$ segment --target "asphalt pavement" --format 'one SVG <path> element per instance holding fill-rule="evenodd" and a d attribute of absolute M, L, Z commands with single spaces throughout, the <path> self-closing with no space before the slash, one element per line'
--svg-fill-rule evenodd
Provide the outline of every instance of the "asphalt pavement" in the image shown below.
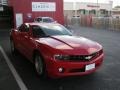
<path fill-rule="evenodd" d="M 28 90 L 120 90 L 120 31 L 114 31 L 98 29 L 87 28 L 79 27 L 73 27 L 72 29 L 75 35 L 82 36 L 98 42 L 103 45 L 105 56 L 103 64 L 101 68 L 94 73 L 90 75 L 82 76 L 78 76 L 65 78 L 57 79 L 42 79 L 38 78 L 34 72 L 34 68 L 33 64 L 28 61 L 25 57 L 20 54 L 15 55 L 13 56 L 10 51 L 9 34 L 10 29 L 0 29 L 0 45 L 4 50 L 8 57 L 12 63 L 15 69 L 19 75 L 23 82 L 26 86 Z M 0 54 L 0 90 L 7 90 L 9 87 L 9 90 L 20 90 L 20 89 L 15 79 L 5 61 L 5 59 L 2 54 L 1 52 Z"/>
<path fill-rule="evenodd" d="M 3 56 L 1 52 L 0 53 L 0 90 L 19 90 L 19 88 L 10 70 L 6 62 L 5 63 L 5 58 Z"/>

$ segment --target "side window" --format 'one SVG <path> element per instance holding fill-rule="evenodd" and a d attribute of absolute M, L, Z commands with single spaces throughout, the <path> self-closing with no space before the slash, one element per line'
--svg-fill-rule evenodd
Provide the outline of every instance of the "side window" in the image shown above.
<path fill-rule="evenodd" d="M 40 22 L 43 20 L 41 18 L 37 18 L 37 21 Z"/>
<path fill-rule="evenodd" d="M 22 25 L 18 27 L 18 30 L 21 32 L 23 28 L 23 23 Z"/>
<path fill-rule="evenodd" d="M 38 26 L 32 26 L 33 37 L 45 37 L 45 34 L 42 29 Z"/>
<path fill-rule="evenodd" d="M 22 32 L 28 32 L 29 30 L 29 25 L 22 24 L 19 28 L 19 31 Z"/>

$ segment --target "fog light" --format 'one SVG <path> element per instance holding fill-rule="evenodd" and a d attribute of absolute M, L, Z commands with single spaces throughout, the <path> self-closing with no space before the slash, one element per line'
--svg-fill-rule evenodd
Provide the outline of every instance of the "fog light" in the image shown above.
<path fill-rule="evenodd" d="M 58 70 L 60 73 L 64 72 L 64 69 L 62 68 L 58 68 Z"/>

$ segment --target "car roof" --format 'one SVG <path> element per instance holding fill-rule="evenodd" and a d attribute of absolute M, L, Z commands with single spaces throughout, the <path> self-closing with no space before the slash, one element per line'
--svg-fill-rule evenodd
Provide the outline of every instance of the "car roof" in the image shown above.
<path fill-rule="evenodd" d="M 38 26 L 49 25 L 47 26 L 52 25 L 61 25 L 58 23 L 41 23 L 37 22 L 39 23 L 35 22 L 31 22 L 33 23 L 26 23 L 24 24 L 29 24 L 31 26 L 37 25 Z"/>
<path fill-rule="evenodd" d="M 50 17 L 36 17 L 39 18 L 52 18 Z"/>

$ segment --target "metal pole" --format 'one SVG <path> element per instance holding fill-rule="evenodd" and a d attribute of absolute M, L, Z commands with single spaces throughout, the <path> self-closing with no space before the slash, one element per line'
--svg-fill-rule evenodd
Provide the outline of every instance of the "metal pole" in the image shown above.
<path fill-rule="evenodd" d="M 98 16 L 98 0 L 97 1 L 97 18 Z"/>

